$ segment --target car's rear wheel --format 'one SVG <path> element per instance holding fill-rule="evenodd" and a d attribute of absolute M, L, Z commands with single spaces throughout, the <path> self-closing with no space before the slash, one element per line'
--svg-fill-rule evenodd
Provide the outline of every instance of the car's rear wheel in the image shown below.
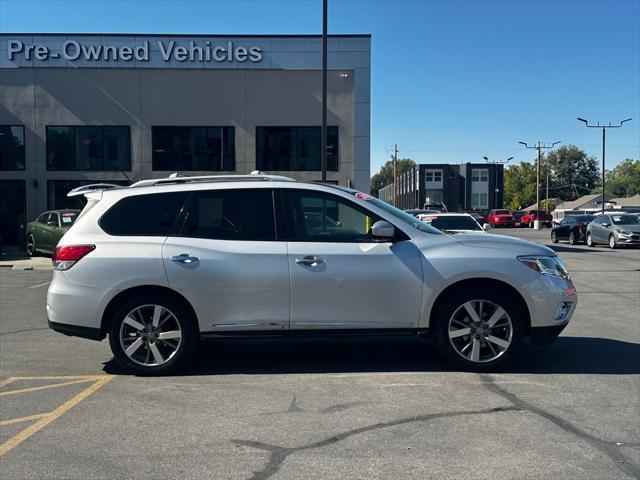
<path fill-rule="evenodd" d="M 552 243 L 558 243 L 558 240 L 556 232 L 552 231 L 551 236 Z"/>
<path fill-rule="evenodd" d="M 164 374 L 177 370 L 187 362 L 195 347 L 198 337 L 197 323 L 189 309 L 181 302 L 169 297 L 151 294 L 138 297 L 130 300 L 120 307 L 113 318 L 110 327 L 109 342 L 116 361 L 129 372 L 136 374 L 149 375 Z"/>
<path fill-rule="evenodd" d="M 26 245 L 28 256 L 32 257 L 36 255 L 35 240 L 32 234 L 30 232 L 27 237 L 27 245 Z"/>
<path fill-rule="evenodd" d="M 614 235 L 612 233 L 609 237 L 609 245 L 611 249 L 616 249 L 617 247 L 617 243 Z"/>
<path fill-rule="evenodd" d="M 574 232 L 570 232 L 569 237 L 569 244 L 571 245 L 575 245 L 576 243 L 576 238 Z"/>
<path fill-rule="evenodd" d="M 595 246 L 595 242 L 593 240 L 591 233 L 587 233 L 586 242 L 588 247 L 593 247 Z"/>
<path fill-rule="evenodd" d="M 510 364 L 522 347 L 525 323 L 525 313 L 518 304 L 510 295 L 484 287 L 475 287 L 462 292 L 458 291 L 448 297 L 438 306 L 435 321 L 437 343 L 441 353 L 445 358 L 464 370 L 480 372 L 498 370 Z"/>

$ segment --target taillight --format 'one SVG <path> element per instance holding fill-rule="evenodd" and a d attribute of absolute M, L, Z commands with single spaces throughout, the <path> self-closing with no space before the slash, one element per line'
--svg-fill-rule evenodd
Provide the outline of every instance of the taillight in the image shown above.
<path fill-rule="evenodd" d="M 52 257 L 53 267 L 54 270 L 63 271 L 67 270 L 86 255 L 95 249 L 95 245 L 70 245 L 58 247 L 54 250 Z"/>

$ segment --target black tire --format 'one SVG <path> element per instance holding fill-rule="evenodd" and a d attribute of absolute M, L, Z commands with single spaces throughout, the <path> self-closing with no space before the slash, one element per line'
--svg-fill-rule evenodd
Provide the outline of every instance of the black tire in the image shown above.
<path fill-rule="evenodd" d="M 27 246 L 26 246 L 28 257 L 33 257 L 37 255 L 36 245 L 35 244 L 35 240 L 32 234 L 30 232 L 27 236 Z"/>
<path fill-rule="evenodd" d="M 155 294 L 143 294 L 124 303 L 116 312 L 110 320 L 109 337 L 110 346 L 116 361 L 126 372 L 138 375 L 161 375 L 177 371 L 185 365 L 193 353 L 199 338 L 199 330 L 196 319 L 189 308 L 181 301 L 170 296 Z M 137 308 L 149 305 L 158 305 L 169 311 L 177 321 L 181 330 L 181 340 L 177 349 L 171 358 L 165 363 L 155 366 L 142 365 L 132 360 L 125 352 L 120 339 L 121 328 L 128 314 Z"/>
<path fill-rule="evenodd" d="M 552 243 L 558 243 L 558 240 L 557 235 L 555 231 L 552 231 L 551 234 L 551 239 Z"/>
<path fill-rule="evenodd" d="M 578 242 L 576 242 L 575 234 L 572 230 L 569 235 L 569 243 L 570 245 L 574 245 Z"/>
<path fill-rule="evenodd" d="M 521 350 L 523 342 L 526 322 L 525 317 L 526 313 L 522 309 L 518 302 L 509 295 L 493 288 L 479 286 L 454 291 L 433 308 L 435 312 L 432 322 L 436 330 L 435 336 L 438 349 L 444 358 L 462 370 L 474 372 L 484 372 L 499 371 L 511 365 Z M 473 300 L 482 300 L 492 302 L 503 308 L 511 320 L 512 333 L 510 345 L 494 360 L 483 362 L 476 362 L 462 356 L 454 347 L 449 337 L 449 321 L 457 310 L 467 302 Z"/>
<path fill-rule="evenodd" d="M 619 246 L 618 245 L 613 234 L 612 233 L 609 237 L 609 246 L 611 249 L 615 249 Z"/>
<path fill-rule="evenodd" d="M 591 233 L 587 233 L 586 239 L 586 243 L 588 247 L 592 247 L 591 248 L 596 246 L 596 244 L 593 240 Z"/>

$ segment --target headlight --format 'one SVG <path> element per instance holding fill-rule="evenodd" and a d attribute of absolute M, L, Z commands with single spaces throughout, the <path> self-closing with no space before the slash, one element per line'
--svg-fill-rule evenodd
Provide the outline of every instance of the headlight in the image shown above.
<path fill-rule="evenodd" d="M 520 256 L 517 257 L 520 262 L 539 273 L 545 275 L 569 279 L 569 273 L 566 267 L 560 259 L 556 256 Z"/>
<path fill-rule="evenodd" d="M 621 234 L 628 235 L 630 235 L 630 232 L 626 230 L 622 229 L 616 229 L 617 232 Z"/>

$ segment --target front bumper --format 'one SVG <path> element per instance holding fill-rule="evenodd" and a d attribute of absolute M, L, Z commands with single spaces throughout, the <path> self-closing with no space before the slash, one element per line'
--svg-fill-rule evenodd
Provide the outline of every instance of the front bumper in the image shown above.
<path fill-rule="evenodd" d="M 558 277 L 539 275 L 536 279 L 523 286 L 521 290 L 529 308 L 531 324 L 531 338 L 558 335 L 569 323 L 577 307 L 578 300 L 574 286 L 570 280 Z"/>
<path fill-rule="evenodd" d="M 636 245 L 640 244 L 640 234 L 632 234 L 628 235 L 622 234 L 617 234 L 617 243 L 627 245 Z"/>

